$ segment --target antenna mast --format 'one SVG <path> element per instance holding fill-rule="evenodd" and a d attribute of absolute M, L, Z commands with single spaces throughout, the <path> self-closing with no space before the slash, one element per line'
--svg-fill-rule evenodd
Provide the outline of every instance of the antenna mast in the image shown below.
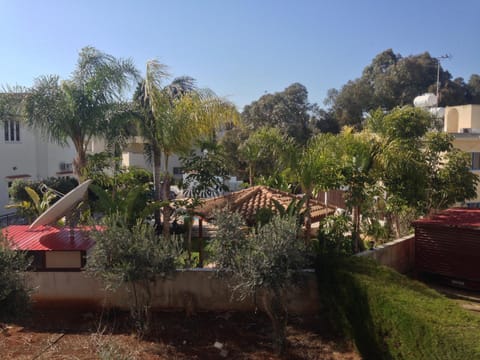
<path fill-rule="evenodd" d="M 440 82 L 439 77 L 440 61 L 446 59 L 451 59 L 452 57 L 452 55 L 448 54 L 444 54 L 446 55 L 442 55 L 434 58 L 437 60 L 437 71 L 436 90 L 436 107 L 438 107 L 439 95 L 439 86 Z"/>

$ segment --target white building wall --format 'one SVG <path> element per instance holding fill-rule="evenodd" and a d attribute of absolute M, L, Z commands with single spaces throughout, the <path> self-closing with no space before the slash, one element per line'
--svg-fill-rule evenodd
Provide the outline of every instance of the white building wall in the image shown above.
<path fill-rule="evenodd" d="M 22 124 L 20 124 L 20 141 L 14 142 L 5 141 L 4 130 L 4 123 L 0 119 L 0 215 L 13 212 L 4 207 L 9 203 L 8 190 L 8 184 L 17 178 L 21 178 L 26 175 L 25 180 L 39 180 L 48 177 L 64 176 L 66 174 L 60 174 L 59 162 L 72 163 L 75 153 L 73 146 L 62 147 L 45 141 L 34 131 L 27 128 Z"/>

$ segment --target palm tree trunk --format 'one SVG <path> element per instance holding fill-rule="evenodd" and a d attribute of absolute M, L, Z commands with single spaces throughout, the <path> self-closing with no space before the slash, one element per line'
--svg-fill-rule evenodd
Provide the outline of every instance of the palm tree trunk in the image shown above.
<path fill-rule="evenodd" d="M 163 225 L 162 232 L 164 239 L 170 239 L 170 225 L 171 209 L 169 204 L 170 182 L 170 175 L 168 172 L 168 155 L 164 154 L 165 159 L 164 162 L 165 172 L 164 170 L 163 182 L 161 185 L 161 200 L 166 203 L 163 207 Z"/>
<path fill-rule="evenodd" d="M 160 150 L 156 147 L 152 145 L 153 149 L 152 148 L 153 171 L 154 193 L 154 201 L 158 203 L 161 201 L 161 154 Z M 159 208 L 156 206 L 154 213 L 155 227 L 156 225 L 157 231 L 160 227 L 161 222 L 160 215 L 161 213 Z"/>
<path fill-rule="evenodd" d="M 74 165 L 74 174 L 81 183 L 84 179 L 84 170 L 87 164 L 87 160 L 86 149 L 84 149 L 84 147 L 82 143 L 73 142 L 76 150 L 76 156 L 73 161 Z"/>

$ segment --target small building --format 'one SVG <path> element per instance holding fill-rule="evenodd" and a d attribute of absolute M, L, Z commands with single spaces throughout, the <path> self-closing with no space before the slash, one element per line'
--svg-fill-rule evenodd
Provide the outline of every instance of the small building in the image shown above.
<path fill-rule="evenodd" d="M 249 188 L 230 193 L 226 195 L 205 200 L 195 210 L 198 215 L 207 220 L 212 219 L 215 211 L 228 207 L 231 211 L 238 212 L 249 226 L 255 225 L 257 218 L 257 213 L 262 209 L 269 209 L 274 212 L 276 212 L 274 201 L 276 201 L 285 208 L 294 200 L 300 200 L 302 196 L 289 193 L 264 186 L 254 186 Z M 310 199 L 310 211 L 312 224 L 318 222 L 325 217 L 334 213 L 336 208 L 332 206 L 327 206 L 315 199 Z M 305 203 L 302 208 L 305 209 Z"/>
<path fill-rule="evenodd" d="M 471 156 L 471 171 L 478 176 L 480 173 L 480 105 L 468 104 L 470 105 L 463 105 L 446 107 L 445 112 L 444 131 L 452 135 L 453 137 L 453 146 L 467 153 Z M 471 207 L 480 207 L 480 184 L 477 188 L 477 198 L 466 201 L 466 206 Z"/>
<path fill-rule="evenodd" d="M 45 225 L 36 227 L 32 229 L 27 225 L 12 225 L 2 229 L 2 234 L 8 241 L 12 249 L 17 250 L 24 251 L 32 258 L 31 270 L 38 271 L 78 271 L 85 266 L 87 254 L 93 247 L 95 243 L 82 229 L 78 228 L 71 229 L 67 228 L 60 228 Z"/>
<path fill-rule="evenodd" d="M 472 289 L 480 290 L 480 209 L 458 208 L 452 208 L 439 213 L 413 222 L 415 230 L 415 269 L 418 274 L 428 275 L 445 280 L 451 285 Z"/>

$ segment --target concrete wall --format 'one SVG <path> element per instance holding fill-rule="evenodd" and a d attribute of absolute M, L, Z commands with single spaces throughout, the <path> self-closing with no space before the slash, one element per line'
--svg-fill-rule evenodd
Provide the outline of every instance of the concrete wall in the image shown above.
<path fill-rule="evenodd" d="M 473 129 L 473 131 L 478 133 L 480 129 L 480 105 L 462 105 L 456 106 L 446 107 L 445 112 L 444 131 L 451 133 L 455 133 L 462 132 L 461 129 Z"/>
<path fill-rule="evenodd" d="M 386 244 L 379 246 L 372 250 L 368 250 L 356 255 L 359 256 L 366 257 L 374 259 L 382 265 L 390 267 L 401 273 L 407 273 L 413 270 L 414 265 L 415 245 L 415 235 L 409 235 L 409 236 L 401 238 Z"/>
<path fill-rule="evenodd" d="M 184 310 L 188 312 L 203 311 L 225 311 L 229 310 L 244 311 L 255 311 L 255 305 L 251 298 L 241 301 L 232 300 L 232 294 L 225 279 L 217 277 L 215 271 L 208 269 L 197 269 L 193 270 L 180 270 L 170 278 L 158 280 L 153 290 L 153 307 L 157 309 L 170 310 Z M 74 306 L 78 308 L 114 307 L 128 310 L 129 289 L 121 288 L 115 291 L 105 291 L 101 281 L 91 277 L 84 272 L 30 272 L 26 274 L 28 283 L 34 288 L 32 299 L 37 306 L 54 307 L 63 307 Z M 306 285 L 303 289 L 293 288 L 287 291 L 288 310 L 297 314 L 309 314 L 318 313 L 320 306 L 318 290 L 314 271 L 306 271 Z"/>

